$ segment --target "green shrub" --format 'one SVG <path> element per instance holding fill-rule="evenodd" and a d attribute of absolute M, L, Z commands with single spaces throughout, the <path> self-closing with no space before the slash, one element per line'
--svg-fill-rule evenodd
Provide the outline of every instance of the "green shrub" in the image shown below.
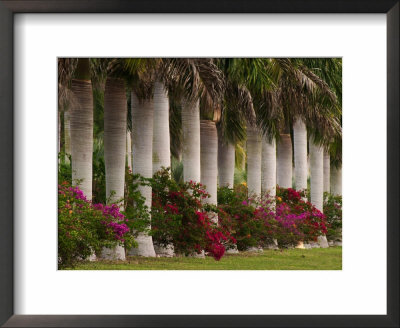
<path fill-rule="evenodd" d="M 245 170 L 241 170 L 237 168 L 235 168 L 234 173 L 234 185 L 246 184 L 247 178 L 247 171 Z"/>
<path fill-rule="evenodd" d="M 107 200 L 106 193 L 106 177 L 105 173 L 104 150 L 104 146 L 102 141 L 103 140 L 99 138 L 94 140 L 93 155 L 93 167 L 92 198 L 93 203 L 101 203 L 105 204 Z"/>
<path fill-rule="evenodd" d="M 60 184 L 65 181 L 71 184 L 72 176 L 71 159 L 71 155 L 67 155 L 70 161 L 66 161 L 65 158 L 66 156 L 64 152 L 60 152 L 58 155 L 59 162 L 58 169 L 58 183 Z"/>
<path fill-rule="evenodd" d="M 252 247 L 263 247 L 271 243 L 273 238 L 267 222 L 273 218 L 273 213 L 267 207 L 267 203 L 265 200 L 261 208 L 254 199 L 249 200 L 247 194 L 247 189 L 245 185 L 237 185 L 233 190 L 226 187 L 222 187 L 218 189 L 218 210 L 219 224 L 233 237 L 239 251 L 245 250 Z M 233 244 L 228 244 L 227 247 L 233 247 Z"/>
<path fill-rule="evenodd" d="M 78 261 L 85 259 L 94 253 L 98 253 L 103 247 L 112 247 L 118 244 L 126 244 L 133 245 L 134 241 L 129 233 L 129 229 L 125 222 L 126 220 L 123 214 L 119 212 L 119 208 L 115 204 L 108 206 L 101 204 L 94 204 L 86 199 L 82 191 L 77 187 L 72 187 L 68 182 L 64 181 L 59 185 L 58 196 L 58 262 L 60 268 L 72 266 Z"/>
<path fill-rule="evenodd" d="M 342 196 L 338 195 L 334 195 L 326 192 L 324 194 L 324 213 L 326 216 L 328 224 L 328 228 L 327 237 L 330 240 L 342 240 Z"/>
<path fill-rule="evenodd" d="M 132 174 L 132 171 L 128 168 L 126 168 L 125 178 L 124 205 L 124 209 L 123 213 L 128 220 L 127 224 L 130 229 L 132 234 L 136 237 L 139 232 L 150 233 L 150 209 L 145 204 L 145 198 L 141 194 L 138 188 L 141 185 L 148 185 L 148 181 L 140 176 L 139 174 Z"/>

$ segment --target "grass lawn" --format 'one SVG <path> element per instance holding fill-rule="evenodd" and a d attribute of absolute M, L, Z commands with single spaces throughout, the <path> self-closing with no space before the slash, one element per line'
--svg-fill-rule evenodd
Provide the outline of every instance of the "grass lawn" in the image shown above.
<path fill-rule="evenodd" d="M 126 262 L 110 261 L 84 262 L 76 266 L 74 270 L 342 270 L 342 247 L 331 247 L 326 249 L 317 248 L 309 249 L 269 250 L 265 250 L 261 253 L 250 253 L 242 252 L 239 254 L 226 254 L 219 262 L 210 257 L 203 259 L 188 257 L 158 258 L 129 257 Z"/>

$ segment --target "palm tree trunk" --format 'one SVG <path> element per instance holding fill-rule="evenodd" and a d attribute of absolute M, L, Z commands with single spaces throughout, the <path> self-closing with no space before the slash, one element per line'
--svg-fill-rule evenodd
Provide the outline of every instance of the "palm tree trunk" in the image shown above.
<path fill-rule="evenodd" d="M 342 167 L 341 165 L 338 167 L 332 166 L 331 171 L 331 193 L 335 195 L 342 195 Z"/>
<path fill-rule="evenodd" d="M 218 132 L 218 186 L 223 187 L 233 188 L 234 184 L 235 155 L 235 146 L 231 143 L 222 139 L 222 136 L 220 132 Z"/>
<path fill-rule="evenodd" d="M 200 150 L 200 119 L 199 102 L 197 101 L 193 103 L 184 101 L 182 104 L 182 118 L 183 140 L 183 171 L 184 181 L 192 181 L 199 182 L 201 177 Z"/>
<path fill-rule="evenodd" d="M 261 141 L 261 136 L 259 130 L 249 125 L 247 127 L 247 182 L 248 192 L 250 196 L 260 196 L 261 192 L 261 154 L 262 150 Z"/>
<path fill-rule="evenodd" d="M 323 170 L 324 180 L 324 192 L 330 192 L 330 156 L 328 152 L 324 151 L 324 156 L 323 160 L 324 166 Z"/>
<path fill-rule="evenodd" d="M 64 142 L 65 158 L 65 162 L 68 163 L 69 163 L 69 159 L 68 155 L 71 155 L 71 144 L 70 125 L 70 112 L 71 111 L 68 110 L 64 111 Z"/>
<path fill-rule="evenodd" d="M 132 139 L 131 132 L 127 130 L 126 135 L 126 149 L 127 165 L 130 170 L 132 169 Z"/>
<path fill-rule="evenodd" d="M 104 150 L 106 181 L 106 192 L 107 198 L 111 197 L 110 200 L 111 203 L 119 201 L 124 197 L 125 165 L 126 147 L 126 130 L 127 104 L 124 81 L 119 79 L 107 78 L 105 89 L 104 102 Z"/>
<path fill-rule="evenodd" d="M 127 104 L 124 80 L 112 78 L 107 78 L 105 87 L 104 104 L 104 151 L 106 182 L 106 196 L 109 203 L 117 203 L 122 211 L 123 209 L 123 201 L 121 205 L 124 194 L 126 146 Z M 123 247 L 118 245 L 112 249 L 103 249 L 101 256 L 106 259 L 117 260 L 125 260 L 125 252 Z"/>
<path fill-rule="evenodd" d="M 132 142 L 133 164 L 133 173 L 142 175 L 143 177 L 150 178 L 152 177 L 152 154 L 153 132 L 153 112 L 154 106 L 153 101 L 147 100 L 140 102 L 134 92 L 132 92 L 131 102 L 132 110 Z M 136 239 L 138 246 L 137 248 L 132 248 L 129 253 L 131 255 L 135 255 L 151 257 L 155 257 L 155 252 L 153 244 L 152 237 L 144 233 L 140 233 Z M 138 189 L 143 197 L 145 198 L 145 205 L 151 210 L 152 194 L 152 189 L 148 186 L 139 186 Z"/>
<path fill-rule="evenodd" d="M 263 193 L 267 193 L 273 200 L 276 195 L 276 144 L 275 137 L 270 143 L 265 136 L 262 140 L 262 162 L 261 185 L 261 189 Z"/>
<path fill-rule="evenodd" d="M 163 167 L 168 169 L 171 165 L 170 139 L 169 120 L 169 102 L 168 95 L 165 89 L 164 83 L 157 81 L 154 84 L 154 92 L 153 101 L 154 105 L 153 128 L 153 174 L 160 170 Z M 154 243 L 154 248 L 157 255 L 164 257 L 172 257 L 174 253 L 173 245 L 169 245 L 166 247 L 161 247 Z"/>
<path fill-rule="evenodd" d="M 171 166 L 170 142 L 169 119 L 169 103 L 168 96 L 163 83 L 161 82 L 155 82 L 154 87 L 154 94 L 153 98 L 154 106 L 154 113 L 153 144 L 153 174 L 159 170 L 163 167 L 167 168 Z"/>
<path fill-rule="evenodd" d="M 297 118 L 293 125 L 294 158 L 295 168 L 295 185 L 297 190 L 302 190 L 307 189 L 307 176 L 308 172 L 307 163 L 307 133 L 306 126 L 304 122 L 301 118 Z"/>
<path fill-rule="evenodd" d="M 310 138 L 310 148 L 311 182 L 310 190 L 311 196 L 311 203 L 319 210 L 323 213 L 323 154 L 324 152 L 322 147 L 314 143 L 315 142 Z M 329 247 L 327 241 L 326 236 L 318 236 L 318 242 L 321 247 L 325 248 Z"/>
<path fill-rule="evenodd" d="M 204 186 L 206 190 L 210 195 L 210 198 L 206 198 L 204 201 L 205 203 L 217 205 L 217 187 L 218 165 L 218 136 L 216 127 L 215 122 L 206 120 L 200 120 L 201 146 L 201 177 L 200 181 Z"/>
<path fill-rule="evenodd" d="M 315 143 L 311 138 L 310 140 L 310 163 L 311 175 L 310 180 L 311 186 L 310 184 L 311 194 L 311 203 L 318 209 L 322 212 L 323 210 L 323 148 Z"/>
<path fill-rule="evenodd" d="M 280 187 L 287 188 L 292 188 L 292 146 L 290 134 L 281 134 L 277 149 L 277 183 Z"/>
<path fill-rule="evenodd" d="M 79 182 L 79 188 L 81 189 L 88 200 L 92 200 L 92 167 L 93 145 L 93 100 L 92 85 L 90 80 L 73 79 L 71 82 L 71 89 L 75 96 L 76 100 L 75 105 L 71 108 L 70 119 L 71 147 L 72 169 L 72 181 L 73 185 L 77 185 Z"/>

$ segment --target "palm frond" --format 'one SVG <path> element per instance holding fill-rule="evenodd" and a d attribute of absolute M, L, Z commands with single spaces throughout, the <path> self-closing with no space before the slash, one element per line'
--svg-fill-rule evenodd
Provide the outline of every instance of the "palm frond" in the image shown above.
<path fill-rule="evenodd" d="M 192 101 L 202 98 L 202 100 L 207 107 L 213 107 L 222 103 L 225 87 L 225 82 L 223 74 L 215 64 L 211 58 L 167 58 L 163 60 L 161 74 L 165 83 L 168 87 L 168 89 L 173 89 L 175 94 Z"/>
<path fill-rule="evenodd" d="M 182 124 L 181 111 L 182 109 L 180 101 L 178 101 L 173 97 L 169 97 L 170 110 L 169 111 L 169 117 L 170 139 L 170 149 L 171 153 L 176 159 L 180 159 L 182 151 L 183 143 L 183 135 Z"/>

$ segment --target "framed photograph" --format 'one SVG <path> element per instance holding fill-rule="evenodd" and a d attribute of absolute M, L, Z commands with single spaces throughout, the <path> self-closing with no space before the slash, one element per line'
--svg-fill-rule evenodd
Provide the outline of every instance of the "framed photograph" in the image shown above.
<path fill-rule="evenodd" d="M 241 1 L 206 1 L 189 3 L 181 0 L 117 1 L 38 1 L 0 0 L 0 205 L 0 324 L 6 327 L 140 327 L 144 326 L 323 327 L 339 326 L 370 327 L 399 327 L 399 321 L 399 86 L 399 1 Z M 268 190 L 263 145 L 274 145 L 274 161 L 273 188 Z M 220 168 L 219 158 L 229 143 L 233 148 L 232 169 Z M 340 220 L 332 221 L 325 207 L 323 192 L 332 198 L 330 212 L 338 213 L 335 196 L 340 196 Z M 289 143 L 290 164 L 285 172 L 281 160 L 285 135 Z M 323 180 L 325 162 L 331 163 L 327 182 L 316 183 L 317 176 Z M 160 259 L 172 244 L 174 259 Z M 302 158 L 298 139 L 303 130 L 305 134 Z M 91 108 L 91 124 L 86 125 L 85 108 Z M 151 206 L 151 225 L 136 218 L 145 218 Z M 263 218 L 265 225 L 255 228 L 257 215 Z M 81 215 L 80 224 L 73 220 L 76 210 Z M 194 222 L 175 225 L 183 217 Z M 250 209 L 248 222 L 240 221 Z M 127 179 L 138 191 L 127 188 Z M 232 192 L 239 201 L 229 201 Z M 298 111 L 285 110 L 295 104 Z M 244 189 L 246 198 L 237 198 Z M 163 168 L 170 165 L 171 176 Z M 154 192 L 146 197 L 150 185 Z"/>

